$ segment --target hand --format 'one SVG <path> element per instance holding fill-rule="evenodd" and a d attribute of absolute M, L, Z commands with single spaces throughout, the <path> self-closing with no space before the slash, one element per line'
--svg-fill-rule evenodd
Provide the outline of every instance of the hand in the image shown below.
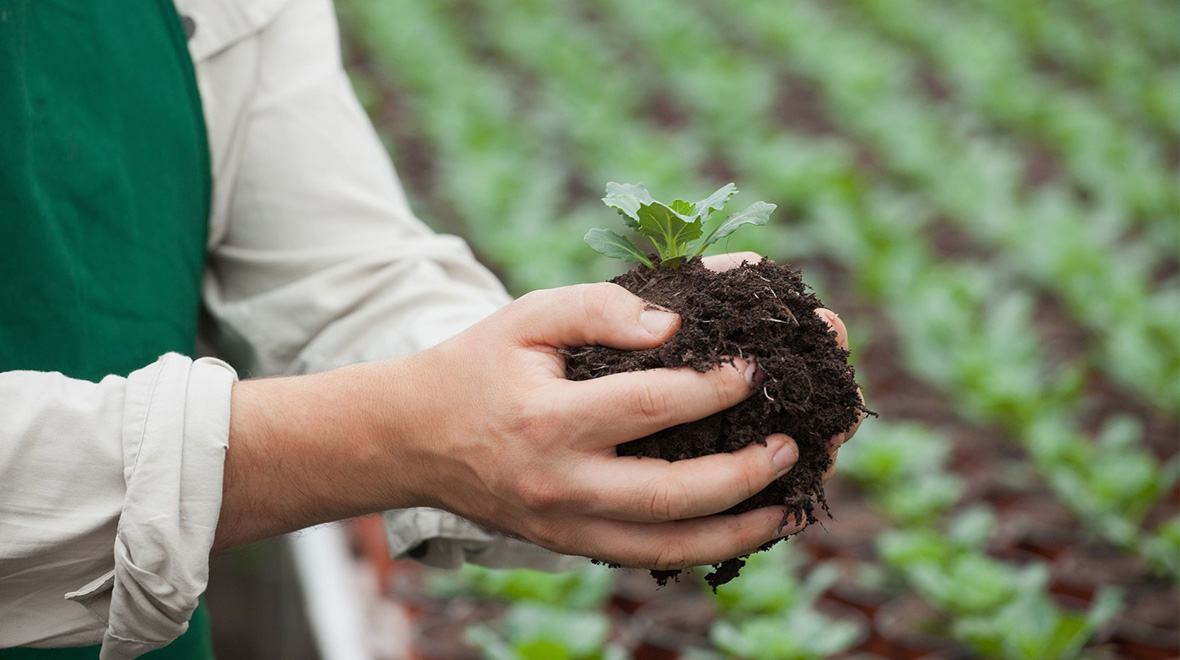
<path fill-rule="evenodd" d="M 702 374 L 686 369 L 624 373 L 581 382 L 567 382 L 558 349 L 597 343 L 630 350 L 657 347 L 680 328 L 677 316 L 652 309 L 637 297 L 610 283 L 535 291 L 453 339 L 410 358 L 355 365 L 315 375 L 242 381 L 234 387 L 222 509 L 214 548 L 224 548 L 322 522 L 392 508 L 436 506 L 559 552 L 589 556 L 623 565 L 667 569 L 711 563 L 746 554 L 774 538 L 796 532 L 799 525 L 780 526 L 786 508 L 770 507 L 737 515 L 713 516 L 759 491 L 793 466 L 798 450 L 784 434 L 736 452 L 670 463 L 654 458 L 617 457 L 614 446 L 670 426 L 699 419 L 733 405 L 750 394 L 750 366 L 739 360 Z M 830 321 L 844 342 L 843 323 Z"/>
<path fill-rule="evenodd" d="M 519 536 L 560 553 L 585 555 L 623 565 L 665 569 L 712 563 L 750 552 L 773 538 L 798 531 L 798 526 L 779 527 L 786 509 L 771 507 L 736 516 L 713 516 L 756 493 L 792 467 L 798 452 L 786 435 L 734 452 L 672 463 L 654 458 L 617 457 L 614 446 L 677 424 L 700 419 L 737 403 L 750 394 L 753 368 L 740 360 L 703 374 L 686 369 L 623 373 L 580 382 L 565 381 L 560 348 L 599 344 L 630 350 L 654 347 L 671 337 L 679 327 L 679 317 L 656 309 L 614 284 L 595 284 L 535 292 L 524 297 L 450 341 L 409 359 L 402 372 L 412 378 L 397 387 L 417 393 L 408 406 L 395 409 L 397 420 L 417 420 L 411 436 L 429 439 L 410 471 L 423 476 L 415 488 L 426 504 L 450 510 L 485 526 Z"/>

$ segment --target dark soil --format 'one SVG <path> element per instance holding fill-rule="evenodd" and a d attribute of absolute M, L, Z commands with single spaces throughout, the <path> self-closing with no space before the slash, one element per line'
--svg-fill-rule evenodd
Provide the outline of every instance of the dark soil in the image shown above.
<path fill-rule="evenodd" d="M 766 506 L 787 505 L 785 524 L 793 520 L 816 521 L 816 504 L 827 510 L 822 477 L 831 464 L 829 439 L 851 428 L 863 413 L 873 414 L 861 404 L 852 367 L 847 363 L 848 353 L 837 345 L 834 333 L 814 311 L 823 305 L 802 280 L 799 272 L 767 260 L 716 274 L 705 268 L 697 258 L 676 269 L 639 267 L 611 280 L 648 301 L 681 315 L 681 330 L 663 346 L 643 351 L 624 351 L 600 346 L 565 350 L 567 378 L 580 381 L 614 373 L 665 367 L 690 367 L 702 373 L 733 357 L 752 359 L 762 372 L 757 392 L 739 405 L 696 422 L 677 426 L 619 446 L 619 455 L 648 456 L 674 461 L 716 453 L 736 451 L 754 442 L 763 444 L 771 433 L 786 433 L 796 440 L 800 457 L 792 470 L 767 488 L 725 512 L 735 514 Z M 705 579 L 715 588 L 737 576 L 745 560 L 736 557 L 716 565 L 716 571 Z M 663 585 L 679 571 L 652 571 L 653 576 Z"/>

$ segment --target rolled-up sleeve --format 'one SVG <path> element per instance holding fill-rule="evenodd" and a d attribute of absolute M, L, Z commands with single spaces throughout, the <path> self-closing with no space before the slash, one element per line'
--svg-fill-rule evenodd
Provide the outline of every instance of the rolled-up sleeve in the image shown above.
<path fill-rule="evenodd" d="M 111 376 L 97 383 L 71 379 L 57 373 L 0 372 L 0 623 L 0 646 L 61 646 L 103 643 L 102 660 L 128 659 L 163 646 L 185 631 L 208 578 L 208 562 L 221 504 L 223 468 L 229 433 L 230 393 L 237 374 L 222 361 L 170 354 L 124 378 Z"/>

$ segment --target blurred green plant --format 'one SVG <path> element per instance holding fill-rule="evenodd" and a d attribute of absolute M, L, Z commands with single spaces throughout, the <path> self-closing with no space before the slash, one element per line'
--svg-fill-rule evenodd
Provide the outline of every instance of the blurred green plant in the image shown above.
<path fill-rule="evenodd" d="M 445 598 L 464 595 L 485 599 L 531 602 L 570 609 L 586 610 L 599 608 L 610 595 L 615 579 L 615 571 L 603 566 L 588 564 L 577 569 L 556 573 L 551 573 L 526 569 L 501 570 L 466 564 L 458 571 L 432 573 L 427 586 L 433 594 Z"/>
<path fill-rule="evenodd" d="M 742 579 L 735 580 L 713 594 L 712 598 L 725 617 L 736 620 L 752 616 L 774 614 L 797 608 L 811 608 L 815 602 L 839 577 L 835 568 L 827 564 L 819 564 L 802 579 L 798 574 L 801 563 L 797 550 L 782 542 L 768 551 L 750 555 L 742 569 Z"/>
<path fill-rule="evenodd" d="M 946 438 L 921 425 L 904 423 L 875 422 L 861 430 L 863 442 L 851 443 L 842 449 L 836 470 L 865 486 L 873 505 L 895 522 L 905 525 L 933 524 L 959 500 L 963 489 L 960 480 L 944 470 L 951 446 Z"/>
<path fill-rule="evenodd" d="M 1122 595 L 1114 589 L 1106 588 L 1099 591 L 1090 610 L 1085 613 L 1062 610 L 1039 585 L 1029 584 L 1022 591 L 1019 596 L 993 616 L 964 618 L 955 622 L 955 634 L 971 646 L 984 657 L 1008 660 L 1070 660 L 1078 658 L 1083 647 L 1097 632 L 1122 609 Z"/>
<path fill-rule="evenodd" d="M 494 629 L 483 625 L 470 628 L 464 633 L 467 641 L 477 647 L 488 660 L 625 660 L 628 656 L 622 647 L 608 643 L 611 623 L 603 613 L 592 611 L 575 611 L 529 602 L 513 604 L 501 624 Z"/>
<path fill-rule="evenodd" d="M 822 594 L 835 583 L 840 575 L 833 565 L 822 563 L 816 565 L 802 578 L 799 574 L 801 560 L 796 549 L 780 544 L 766 552 L 756 553 L 747 558 L 741 578 L 726 585 L 711 596 L 723 616 L 709 629 L 710 640 L 724 653 L 750 660 L 804 660 L 814 658 L 825 658 L 848 649 L 853 645 L 860 631 L 855 624 L 833 619 L 819 612 L 815 606 Z"/>
<path fill-rule="evenodd" d="M 794 607 L 772 615 L 756 616 L 735 621 L 720 620 L 710 630 L 710 639 L 722 652 L 748 660 L 822 660 L 847 650 L 855 644 L 860 631 L 854 623 L 833 619 L 807 607 Z"/>
<path fill-rule="evenodd" d="M 1116 590 L 1104 589 L 1099 592 L 1089 613 L 1083 614 L 1062 610 L 1048 593 L 1049 569 L 1042 563 L 1018 566 L 991 558 L 982 551 L 994 521 L 994 515 L 984 508 L 976 507 L 965 511 L 950 521 L 944 534 L 931 529 L 892 530 L 878 539 L 878 550 L 884 562 L 903 575 L 908 585 L 927 602 L 952 617 L 954 636 L 971 646 L 984 657 L 1012 660 L 1063 660 L 1076 658 L 1080 649 L 1094 636 L 1098 629 L 1122 610 L 1122 598 Z"/>
<path fill-rule="evenodd" d="M 1153 534 L 1143 539 L 1140 552 L 1150 563 L 1157 572 L 1170 574 L 1180 586 L 1180 516 L 1176 516 L 1160 525 Z"/>
<path fill-rule="evenodd" d="M 1062 501 L 1098 535 L 1123 548 L 1132 549 L 1139 543 L 1142 521 L 1152 506 L 1175 484 L 1180 473 L 1180 456 L 1161 465 L 1142 444 L 1142 422 L 1127 416 L 1116 416 L 1109 419 L 1096 442 L 1091 442 L 1072 431 L 1060 418 L 1046 417 L 1038 422 L 1031 434 L 1030 450 Z"/>

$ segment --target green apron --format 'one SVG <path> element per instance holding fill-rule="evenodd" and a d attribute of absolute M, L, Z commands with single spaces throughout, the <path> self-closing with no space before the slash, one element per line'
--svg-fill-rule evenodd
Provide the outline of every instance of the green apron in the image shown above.
<path fill-rule="evenodd" d="M 199 96 L 181 22 L 170 0 L 0 0 L 0 302 L 0 371 L 24 369 L 61 372 L 72 377 L 96 381 L 109 374 L 127 375 L 169 351 L 193 354 L 211 194 L 209 153 Z M 189 631 L 171 645 L 142 657 L 203 660 L 213 657 L 203 604 L 191 620 Z M 98 658 L 98 646 L 79 649 L 0 649 L 0 660 L 40 660 Z"/>

